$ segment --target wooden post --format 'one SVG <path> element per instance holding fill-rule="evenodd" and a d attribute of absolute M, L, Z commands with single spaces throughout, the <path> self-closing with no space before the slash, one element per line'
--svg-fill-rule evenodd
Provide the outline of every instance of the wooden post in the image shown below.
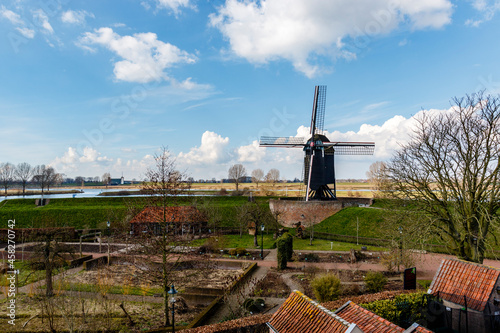
<path fill-rule="evenodd" d="M 109 239 L 109 235 L 107 240 L 108 242 L 108 247 L 107 251 L 108 255 L 108 267 L 110 264 L 110 248 Z"/>

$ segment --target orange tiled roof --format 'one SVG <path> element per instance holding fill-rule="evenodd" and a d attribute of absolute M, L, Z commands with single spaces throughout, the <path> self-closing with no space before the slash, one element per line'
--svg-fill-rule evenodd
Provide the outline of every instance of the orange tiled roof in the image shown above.
<path fill-rule="evenodd" d="M 479 311 L 483 311 L 493 291 L 500 274 L 500 270 L 487 266 L 455 259 L 447 259 L 443 260 L 432 282 L 428 292 L 430 294 L 436 294 L 439 292 L 440 297 L 448 301 L 465 306 L 464 297 L 467 296 L 467 307 Z"/>
<path fill-rule="evenodd" d="M 406 332 L 403 328 L 394 324 L 383 318 L 351 301 L 349 301 L 338 309 L 335 314 L 347 321 L 356 324 L 363 332 L 378 333 Z M 423 327 L 418 326 L 411 332 L 421 332 L 423 333 L 432 332 Z"/>
<path fill-rule="evenodd" d="M 297 291 L 293 291 L 277 311 L 272 317 L 269 323 L 277 332 L 282 333 L 330 333 L 345 332 L 349 329 L 350 324 L 332 312 L 319 305 L 308 297 Z"/>
<path fill-rule="evenodd" d="M 163 217 L 165 213 L 166 222 L 168 223 L 175 222 L 206 222 L 207 220 L 205 216 L 197 209 L 191 206 L 170 206 L 165 208 L 165 212 L 164 211 L 164 207 L 147 207 L 144 209 L 131 220 L 130 223 L 146 223 L 163 222 Z"/>

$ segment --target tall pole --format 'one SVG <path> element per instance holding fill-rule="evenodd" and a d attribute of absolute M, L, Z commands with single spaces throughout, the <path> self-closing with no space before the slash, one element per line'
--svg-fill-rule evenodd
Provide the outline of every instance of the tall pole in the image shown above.
<path fill-rule="evenodd" d="M 359 217 L 357 217 L 357 245 L 359 245 Z"/>
<path fill-rule="evenodd" d="M 261 253 L 260 257 L 261 255 L 261 260 L 263 260 L 263 238 L 264 228 L 262 224 L 261 227 Z"/>
<path fill-rule="evenodd" d="M 175 301 L 172 301 L 172 333 L 175 333 L 175 314 L 174 310 L 175 306 Z"/>

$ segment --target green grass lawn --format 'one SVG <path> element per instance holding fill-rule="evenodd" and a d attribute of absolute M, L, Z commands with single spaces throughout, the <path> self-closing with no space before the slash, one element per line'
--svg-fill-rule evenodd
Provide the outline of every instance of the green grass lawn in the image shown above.
<path fill-rule="evenodd" d="M 385 211 L 382 209 L 364 208 L 356 207 L 348 207 L 331 216 L 320 223 L 314 226 L 314 231 L 319 232 L 355 236 L 357 231 L 357 225 L 359 222 L 359 236 L 377 238 L 385 238 L 385 233 L 381 225 L 383 224 Z"/>
<path fill-rule="evenodd" d="M 23 262 L 19 260 L 16 260 L 15 265 L 15 270 L 19 269 L 18 282 L 17 286 L 20 287 L 36 282 L 40 280 L 45 279 L 45 270 L 33 270 L 27 261 Z M 7 279 L 8 275 L 2 275 L 0 278 L 0 286 L 7 286 L 9 282 Z M 58 274 L 67 269 L 68 268 L 62 267 L 53 270 L 53 276 Z"/>
<path fill-rule="evenodd" d="M 362 245 L 358 245 L 350 243 L 338 242 L 332 242 L 327 240 L 315 239 L 313 240 L 313 244 L 311 247 L 309 238 L 305 239 L 294 238 L 293 245 L 294 250 L 311 251 L 349 251 L 350 249 L 361 250 Z M 241 247 L 248 250 L 255 249 L 260 249 L 261 236 L 258 234 L 258 247 L 254 247 L 254 237 L 245 233 L 240 239 L 240 235 L 228 235 L 220 236 L 219 238 L 220 245 L 225 248 L 236 248 Z M 263 249 L 271 249 L 275 241 L 273 238 L 272 234 L 264 234 L 264 238 Z M 206 239 L 196 240 L 191 243 L 191 246 L 200 246 L 205 243 Z M 388 249 L 384 248 L 372 246 L 368 246 L 368 250 L 373 251 L 384 251 Z"/>
<path fill-rule="evenodd" d="M 147 296 L 151 296 L 163 293 L 162 289 L 158 287 L 138 287 L 125 285 L 121 286 L 111 285 L 113 286 L 107 286 L 105 285 L 101 286 L 93 284 L 86 284 L 82 283 L 78 284 L 72 284 L 65 282 L 61 283 L 57 282 L 54 285 L 54 290 L 74 291 L 83 292 L 89 292 L 105 294 L 121 294 L 126 295 Z M 41 289 L 45 289 L 45 286 L 42 286 Z"/>

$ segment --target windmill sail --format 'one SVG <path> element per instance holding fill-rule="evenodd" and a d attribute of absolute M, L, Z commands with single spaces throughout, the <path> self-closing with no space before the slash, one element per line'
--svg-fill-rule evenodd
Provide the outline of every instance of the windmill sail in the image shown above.
<path fill-rule="evenodd" d="M 326 148 L 324 148 L 328 151 L 332 148 L 335 155 L 373 155 L 375 146 L 374 142 L 324 142 L 322 143 Z"/>
<path fill-rule="evenodd" d="M 318 134 L 322 134 L 324 130 L 324 121 L 326 101 L 326 86 L 316 86 L 315 89 L 314 97 L 312 114 L 310 131 L 311 135 Z"/>
<path fill-rule="evenodd" d="M 270 137 L 264 136 L 260 138 L 260 140 L 259 145 L 263 147 L 267 146 L 284 147 L 303 147 L 306 141 L 305 138 L 301 137 Z"/>

